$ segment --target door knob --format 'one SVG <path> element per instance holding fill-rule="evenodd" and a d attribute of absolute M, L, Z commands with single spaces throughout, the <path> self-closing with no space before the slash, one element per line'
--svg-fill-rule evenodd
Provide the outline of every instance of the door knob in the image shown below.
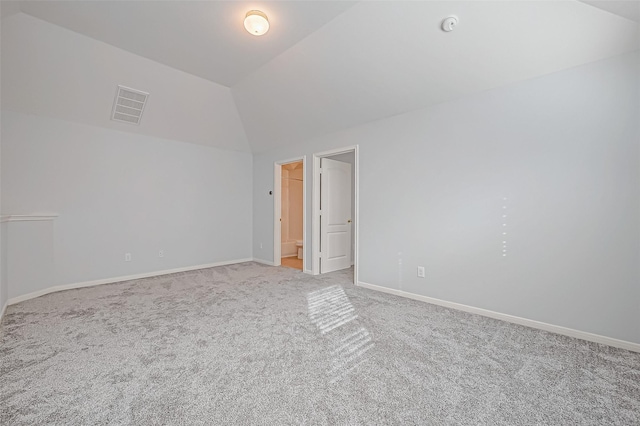
<path fill-rule="evenodd" d="M 350 218 L 347 222 L 347 223 L 351 223 L 352 221 Z"/>

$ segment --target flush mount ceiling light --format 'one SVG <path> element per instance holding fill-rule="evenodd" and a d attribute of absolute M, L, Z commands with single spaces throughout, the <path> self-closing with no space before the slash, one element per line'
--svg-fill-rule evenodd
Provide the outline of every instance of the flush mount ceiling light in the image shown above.
<path fill-rule="evenodd" d="M 249 33 L 253 35 L 258 36 L 265 34 L 269 29 L 269 22 L 267 16 L 262 12 L 258 10 L 250 10 L 246 15 L 244 20 L 244 24 L 245 28 Z"/>

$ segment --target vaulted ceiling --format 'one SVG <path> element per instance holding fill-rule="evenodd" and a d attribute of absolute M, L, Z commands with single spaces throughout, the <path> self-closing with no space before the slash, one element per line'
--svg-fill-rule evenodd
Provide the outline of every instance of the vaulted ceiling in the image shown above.
<path fill-rule="evenodd" d="M 640 2 L 637 0 L 581 0 L 582 2 L 611 13 L 615 14 L 624 18 L 632 20 L 636 22 L 640 22 Z"/>
<path fill-rule="evenodd" d="M 324 134 L 464 96 L 471 93 L 505 85 L 639 49 L 640 1 L 476 1 L 219 1 L 205 2 L 33 1 L 13 3 L 3 2 L 3 15 L 21 12 L 157 62 L 230 88 L 246 137 L 252 152 L 260 152 L 283 145 L 301 142 Z M 241 22 L 245 14 L 250 9 L 261 9 L 270 17 L 271 29 L 264 37 L 255 37 L 245 32 Z M 450 15 L 458 15 L 460 22 L 455 31 L 446 33 L 440 29 L 441 20 Z M 198 143 L 204 138 L 194 136 L 187 141 Z M 149 105 L 156 100 L 152 94 Z"/>
<path fill-rule="evenodd" d="M 169 66 L 229 87 L 257 69 L 327 23 L 355 3 L 347 1 L 285 1 L 263 2 L 228 1 L 22 1 L 20 5 L 21 11 L 28 14 Z M 256 7 L 264 11 L 270 19 L 271 29 L 266 37 L 256 37 L 249 34 L 243 29 L 243 20 L 246 12 Z"/>

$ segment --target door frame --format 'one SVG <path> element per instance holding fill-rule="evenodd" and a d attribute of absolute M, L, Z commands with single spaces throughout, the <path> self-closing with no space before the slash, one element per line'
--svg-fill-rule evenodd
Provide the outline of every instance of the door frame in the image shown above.
<path fill-rule="evenodd" d="M 273 266 L 281 266 L 281 213 L 282 209 L 281 202 L 282 193 L 281 188 L 281 184 L 282 166 L 288 164 L 302 161 L 303 165 L 303 256 L 303 271 L 307 272 L 306 268 L 307 246 L 307 231 L 306 227 L 307 217 L 307 194 L 306 183 L 307 167 L 306 154 L 302 156 L 274 162 L 274 187 L 273 191 L 274 201 L 273 228 L 274 232 L 273 237 L 274 244 L 273 251 Z"/>
<path fill-rule="evenodd" d="M 321 158 L 334 156 L 340 154 L 354 152 L 354 178 L 353 187 L 355 202 L 354 212 L 355 222 L 355 226 L 353 230 L 354 246 L 354 254 L 353 258 L 354 266 L 354 284 L 358 285 L 359 267 L 359 227 L 360 223 L 359 216 L 359 145 L 353 145 L 320 152 L 313 154 L 312 196 L 312 215 L 311 219 L 312 223 L 312 274 L 316 275 L 320 274 L 320 176 L 320 162 Z"/>

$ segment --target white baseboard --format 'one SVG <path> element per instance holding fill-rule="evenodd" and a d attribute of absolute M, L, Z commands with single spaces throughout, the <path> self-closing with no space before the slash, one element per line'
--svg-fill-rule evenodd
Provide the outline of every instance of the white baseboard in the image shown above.
<path fill-rule="evenodd" d="M 475 307 L 430 297 L 395 289 L 393 289 L 360 281 L 357 285 L 365 288 L 412 299 L 487 317 L 525 326 L 567 336 L 636 352 L 640 352 L 640 344 L 617 339 L 564 327 L 524 318 Z"/>
<path fill-rule="evenodd" d="M 274 266 L 274 263 L 271 261 L 266 260 L 262 259 L 254 258 L 252 260 L 255 262 L 265 264 L 270 266 Z"/>
<path fill-rule="evenodd" d="M 1 323 L 5 312 L 8 305 L 8 302 L 1 307 L 0 312 L 0 323 Z"/>
<path fill-rule="evenodd" d="M 75 283 L 55 286 L 12 298 L 7 301 L 7 305 L 11 305 L 47 294 L 60 291 L 113 283 L 158 276 L 209 268 L 252 261 L 252 258 L 238 259 L 207 264 L 198 265 L 145 273 L 126 276 L 122 276 L 104 279 Z"/>

